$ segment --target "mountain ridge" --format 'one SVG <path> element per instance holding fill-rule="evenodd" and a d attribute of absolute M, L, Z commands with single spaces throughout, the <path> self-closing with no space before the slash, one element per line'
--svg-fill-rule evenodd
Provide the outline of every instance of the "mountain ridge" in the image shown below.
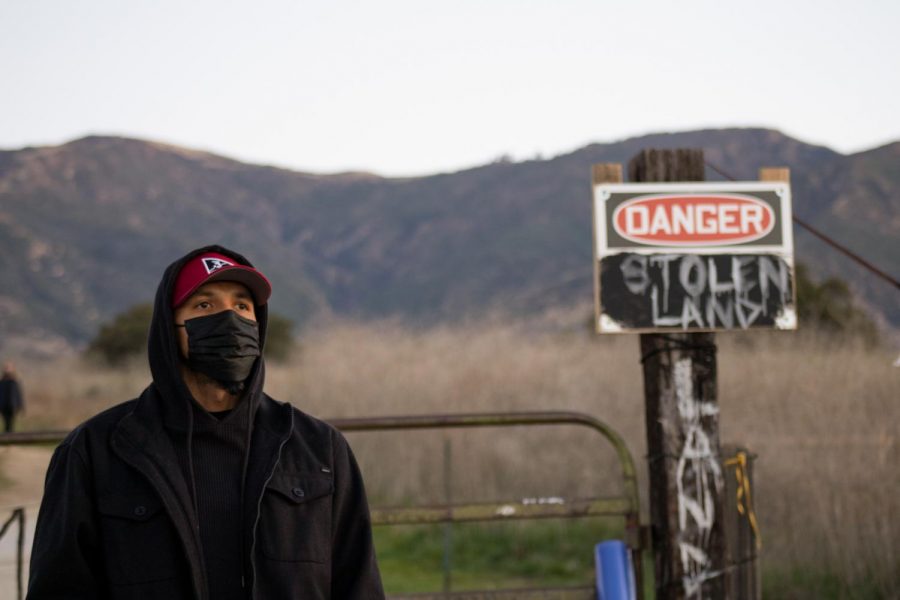
<path fill-rule="evenodd" d="M 795 213 L 888 270 L 899 261 L 895 241 L 900 235 L 900 141 L 847 156 L 761 127 L 650 134 L 617 142 L 595 143 L 549 158 L 515 162 L 503 160 L 455 171 L 415 177 L 386 177 L 369 173 L 312 173 L 246 163 L 215 154 L 158 142 L 111 136 L 89 136 L 60 145 L 0 151 L 0 262 L 10 284 L 0 295 L 0 326 L 7 340 L 56 340 L 61 344 L 83 344 L 102 321 L 137 301 L 150 299 L 163 266 L 188 249 L 213 241 L 236 247 L 262 266 L 277 285 L 272 307 L 301 322 L 337 315 L 358 318 L 398 317 L 416 322 L 450 321 L 495 310 L 528 315 L 552 306 L 591 302 L 590 165 L 597 162 L 624 162 L 644 147 L 700 147 L 708 163 L 739 179 L 755 179 L 759 166 L 791 167 Z M 815 274 L 844 276 L 886 327 L 900 328 L 900 307 L 895 292 L 831 251 L 824 251 L 806 233 L 796 229 L 798 261 L 808 257 Z M 723 179 L 709 168 L 707 179 Z"/>

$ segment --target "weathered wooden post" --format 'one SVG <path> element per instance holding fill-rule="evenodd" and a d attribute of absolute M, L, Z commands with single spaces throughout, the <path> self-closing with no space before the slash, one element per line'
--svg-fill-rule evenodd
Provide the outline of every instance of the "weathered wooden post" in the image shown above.
<path fill-rule="evenodd" d="M 695 183 L 704 181 L 705 164 L 702 150 L 643 150 L 627 165 L 630 183 L 622 185 L 620 165 L 594 165 L 595 296 L 598 333 L 639 332 L 643 368 L 650 489 L 651 532 L 654 548 L 657 597 L 662 599 L 725 598 L 724 480 L 718 429 L 715 331 L 760 328 L 796 329 L 789 185 L 782 182 Z"/>
<path fill-rule="evenodd" d="M 641 361 L 643 365 L 650 488 L 651 528 L 656 559 L 655 568 L 658 598 L 723 598 L 724 541 L 721 519 L 724 487 L 720 458 L 716 372 L 716 347 L 713 333 L 640 334 Z M 703 181 L 705 169 L 702 150 L 643 150 L 628 163 L 629 179 L 634 182 L 670 182 Z"/>

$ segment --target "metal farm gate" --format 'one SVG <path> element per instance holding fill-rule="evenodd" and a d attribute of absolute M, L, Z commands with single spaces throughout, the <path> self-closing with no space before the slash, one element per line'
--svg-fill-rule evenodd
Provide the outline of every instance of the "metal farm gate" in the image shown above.
<path fill-rule="evenodd" d="M 641 559 L 644 539 L 639 520 L 639 497 L 634 462 L 621 436 L 602 421 L 583 413 L 563 411 L 547 412 L 520 412 L 409 416 L 333 420 L 329 422 L 343 431 L 374 431 L 565 425 L 585 426 L 598 433 L 612 445 L 618 459 L 623 492 L 620 496 L 567 499 L 552 503 L 539 503 L 513 499 L 489 503 L 402 507 L 398 508 L 374 507 L 371 512 L 374 525 L 427 524 L 522 520 L 549 518 L 581 518 L 605 516 L 616 516 L 623 519 L 626 542 L 632 554 L 638 598 L 642 597 Z M 449 599 L 464 600 L 536 599 L 549 600 L 596 600 L 597 592 L 593 585 L 572 587 L 448 592 L 390 596 L 396 598 L 427 600 Z"/>

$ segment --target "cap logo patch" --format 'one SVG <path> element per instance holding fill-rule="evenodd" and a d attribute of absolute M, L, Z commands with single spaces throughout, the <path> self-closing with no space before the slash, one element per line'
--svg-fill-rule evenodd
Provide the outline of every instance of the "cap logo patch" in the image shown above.
<path fill-rule="evenodd" d="M 216 271 L 226 266 L 234 266 L 234 264 L 225 260 L 217 258 L 203 258 L 202 262 L 207 272 L 207 274 L 211 274 Z"/>

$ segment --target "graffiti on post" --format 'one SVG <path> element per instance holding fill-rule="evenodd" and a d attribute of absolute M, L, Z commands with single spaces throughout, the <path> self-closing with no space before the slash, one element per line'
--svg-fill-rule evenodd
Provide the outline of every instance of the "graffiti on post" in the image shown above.
<path fill-rule="evenodd" d="M 710 542 L 717 517 L 715 499 L 724 484 L 718 458 L 713 450 L 714 444 L 707 432 L 716 430 L 709 424 L 718 420 L 718 405 L 712 402 L 704 402 L 698 399 L 694 392 L 693 384 L 692 361 L 688 359 L 677 360 L 674 366 L 674 387 L 681 430 L 684 435 L 683 445 L 677 460 L 675 482 L 677 489 L 678 515 L 678 543 L 682 567 L 684 589 L 687 598 L 700 598 L 704 582 L 718 574 L 711 571 L 711 555 Z"/>

